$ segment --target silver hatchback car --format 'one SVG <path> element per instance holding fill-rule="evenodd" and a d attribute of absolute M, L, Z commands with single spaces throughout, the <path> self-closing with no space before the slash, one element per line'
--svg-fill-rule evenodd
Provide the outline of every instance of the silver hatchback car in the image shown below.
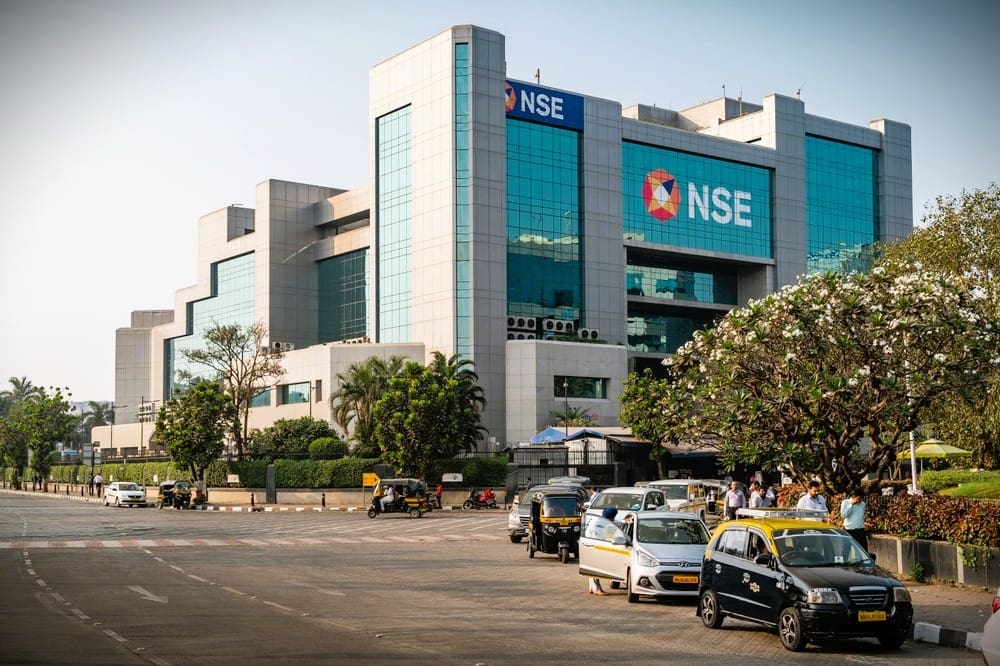
<path fill-rule="evenodd" d="M 687 513 L 649 510 L 619 513 L 631 518 L 631 522 L 623 527 L 602 517 L 586 516 L 579 545 L 579 571 L 581 575 L 609 580 L 613 586 L 620 585 L 626 590 L 628 602 L 637 602 L 641 596 L 698 598 L 701 565 L 710 535 L 705 525 L 697 516 Z"/>

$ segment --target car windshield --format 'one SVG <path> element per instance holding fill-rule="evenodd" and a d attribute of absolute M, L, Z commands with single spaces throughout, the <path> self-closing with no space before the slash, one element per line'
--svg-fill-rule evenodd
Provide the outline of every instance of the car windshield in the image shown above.
<path fill-rule="evenodd" d="M 141 489 L 134 483 L 121 483 L 118 487 L 119 490 L 126 491 L 137 491 Z"/>
<path fill-rule="evenodd" d="M 613 507 L 619 510 L 637 510 L 641 508 L 642 493 L 602 493 L 597 496 L 591 504 L 591 509 L 603 509 L 609 507 Z"/>
<path fill-rule="evenodd" d="M 190 485 L 188 482 L 180 481 L 174 485 L 175 490 L 190 490 Z"/>
<path fill-rule="evenodd" d="M 679 485 L 655 486 L 662 491 L 664 496 L 668 500 L 684 500 L 688 499 L 688 485 Z"/>
<path fill-rule="evenodd" d="M 655 544 L 685 544 L 706 545 L 709 540 L 709 535 L 701 521 L 692 519 L 658 518 L 643 518 L 638 522 L 636 532 L 636 541 L 640 543 Z"/>
<path fill-rule="evenodd" d="M 849 534 L 836 530 L 791 529 L 773 533 L 779 557 L 784 564 L 791 566 L 844 566 L 871 565 L 871 557 Z"/>
<path fill-rule="evenodd" d="M 579 501 L 574 497 L 546 497 L 543 501 L 542 512 L 545 517 L 557 517 L 578 516 L 580 512 L 579 507 Z"/>

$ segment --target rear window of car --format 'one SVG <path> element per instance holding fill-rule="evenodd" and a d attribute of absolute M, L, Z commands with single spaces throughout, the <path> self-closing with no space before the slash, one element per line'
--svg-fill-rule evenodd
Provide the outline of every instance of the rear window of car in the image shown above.
<path fill-rule="evenodd" d="M 642 497 L 642 493 L 600 493 L 591 504 L 591 508 L 598 509 L 603 509 L 609 507 L 613 507 L 619 510 L 639 510 L 641 508 Z"/>

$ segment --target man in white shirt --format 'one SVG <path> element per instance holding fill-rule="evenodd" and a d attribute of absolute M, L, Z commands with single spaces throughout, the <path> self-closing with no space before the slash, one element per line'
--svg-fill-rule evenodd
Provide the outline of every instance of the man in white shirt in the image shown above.
<path fill-rule="evenodd" d="M 392 505 L 396 499 L 396 495 L 393 486 L 389 485 L 381 499 L 380 499 L 382 511 L 386 511 L 386 507 Z"/>
<path fill-rule="evenodd" d="M 796 508 L 802 510 L 808 510 L 828 512 L 827 504 L 825 499 L 820 493 L 820 483 L 815 480 L 811 480 L 808 485 L 807 493 L 800 498 Z"/>
<path fill-rule="evenodd" d="M 730 483 L 730 489 L 726 494 L 724 499 L 725 515 L 728 520 L 733 520 L 737 517 L 736 513 L 738 509 L 746 507 L 746 499 L 740 487 L 738 482 L 734 481 Z"/>

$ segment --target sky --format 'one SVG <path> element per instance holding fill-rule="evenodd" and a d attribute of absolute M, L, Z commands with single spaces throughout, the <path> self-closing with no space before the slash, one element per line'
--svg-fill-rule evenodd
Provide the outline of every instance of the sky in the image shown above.
<path fill-rule="evenodd" d="M 368 76 L 370 67 L 453 25 L 473 24 L 505 34 L 508 77 L 531 82 L 539 69 L 542 85 L 630 104 L 643 103 L 680 110 L 728 94 L 758 104 L 767 94 L 800 95 L 807 113 L 861 125 L 879 117 L 904 122 L 912 127 L 914 218 L 918 224 L 936 198 L 984 188 L 998 180 L 1000 137 L 994 118 L 1000 106 L 999 2 L 958 0 L 954 2 L 762 0 L 521 2 L 221 0 L 0 0 L 0 388 L 8 388 L 7 377 L 27 377 L 34 385 L 67 387 L 75 400 L 111 400 L 114 396 L 115 330 L 129 325 L 132 310 L 173 309 L 175 292 L 196 282 L 198 217 L 231 204 L 253 205 L 255 184 L 273 178 L 351 189 L 368 181 Z"/>

